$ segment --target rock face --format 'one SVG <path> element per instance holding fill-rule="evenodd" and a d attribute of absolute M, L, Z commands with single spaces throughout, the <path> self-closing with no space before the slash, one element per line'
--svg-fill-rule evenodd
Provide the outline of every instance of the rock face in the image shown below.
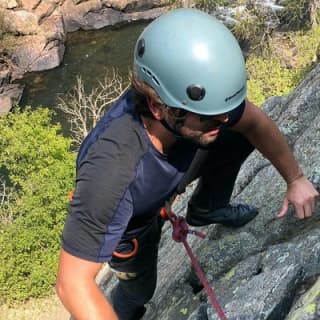
<path fill-rule="evenodd" d="M 239 175 L 233 197 L 233 201 L 250 203 L 259 207 L 260 214 L 250 223 L 240 229 L 232 229 L 216 225 L 199 229 L 207 234 L 205 241 L 191 235 L 188 239 L 226 315 L 228 320 L 313 320 L 320 319 L 320 242 L 320 203 L 311 219 L 300 221 L 296 220 L 292 207 L 286 217 L 281 220 L 274 219 L 280 208 L 286 187 L 284 181 L 270 163 L 255 151 L 245 163 Z M 143 319 L 154 320 L 212 320 L 219 319 L 217 315 L 190 266 L 190 261 L 181 243 L 174 242 L 171 238 L 171 227 L 168 221 L 162 239 L 159 260 L 159 274 L 157 290 Z M 286 97 L 275 97 L 268 100 L 262 108 L 275 120 L 287 138 L 306 175 L 308 175 L 319 190 L 320 187 L 320 63 L 309 74 L 296 90 Z M 178 200 L 174 207 L 175 213 L 183 215 L 194 184 Z M 107 296 L 114 283 L 114 281 L 102 286 Z"/>
<path fill-rule="evenodd" d="M 65 49 L 64 43 L 68 32 L 72 32 L 80 29 L 87 30 L 97 29 L 118 24 L 123 24 L 138 20 L 147 20 L 154 19 L 162 13 L 166 2 L 159 0 L 145 0 L 141 1 L 129 0 L 120 1 L 104 0 L 2 0 L 0 5 L 0 112 L 8 109 L 8 96 L 11 102 L 9 109 L 13 103 L 19 103 L 23 88 L 15 84 L 15 92 L 12 91 L 13 82 L 23 76 L 26 72 L 39 71 L 55 68 L 61 63 Z M 1 40 L 1 31 L 12 35 L 13 44 L 6 40 Z M 5 81 L 1 77 L 1 71 L 9 73 Z M 20 90 L 18 95 L 17 90 Z"/>

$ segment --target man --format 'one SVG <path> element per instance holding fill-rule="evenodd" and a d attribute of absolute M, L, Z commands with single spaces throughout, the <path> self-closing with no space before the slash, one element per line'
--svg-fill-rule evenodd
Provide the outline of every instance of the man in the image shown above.
<path fill-rule="evenodd" d="M 140 319 L 145 311 L 144 304 L 151 299 L 156 285 L 157 255 L 162 223 L 158 213 L 159 209 L 173 194 L 199 148 L 207 149 L 207 157 L 194 177 L 200 177 L 199 183 L 189 203 L 187 220 L 190 225 L 205 225 L 219 223 L 233 227 L 240 227 L 256 217 L 257 209 L 243 204 L 233 205 L 229 203 L 235 180 L 242 163 L 255 147 L 274 165 L 287 183 L 287 190 L 278 218 L 285 216 L 290 203 L 295 207 L 298 220 L 312 216 L 319 194 L 305 177 L 283 137 L 273 122 L 258 108 L 246 100 L 246 74 L 243 56 L 236 40 L 226 27 L 211 16 L 194 9 L 178 9 L 163 15 L 151 23 L 139 37 L 134 52 L 134 64 L 133 87 L 112 107 L 86 139 L 81 147 L 78 158 L 76 187 L 70 206 L 63 234 L 57 285 L 57 291 L 64 305 L 76 319 L 112 319 L 129 320 Z M 95 284 L 95 277 L 104 262 L 108 262 L 116 272 L 119 281 L 108 302 Z"/>

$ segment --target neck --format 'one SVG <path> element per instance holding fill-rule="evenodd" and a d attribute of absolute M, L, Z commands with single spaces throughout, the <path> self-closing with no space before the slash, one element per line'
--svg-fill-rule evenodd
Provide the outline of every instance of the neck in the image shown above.
<path fill-rule="evenodd" d="M 158 151 L 163 154 L 167 154 L 169 150 L 176 141 L 176 137 L 160 123 L 160 121 L 153 119 L 141 116 L 142 121 L 145 129 L 151 142 Z"/>

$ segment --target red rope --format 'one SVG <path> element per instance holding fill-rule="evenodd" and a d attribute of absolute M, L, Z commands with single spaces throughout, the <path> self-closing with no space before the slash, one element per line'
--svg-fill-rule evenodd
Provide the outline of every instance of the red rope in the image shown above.
<path fill-rule="evenodd" d="M 173 227 L 173 231 L 172 236 L 173 240 L 178 242 L 182 242 L 191 260 L 193 266 L 201 282 L 206 290 L 208 295 L 215 310 L 220 319 L 221 320 L 227 320 L 227 319 L 213 291 L 209 284 L 201 267 L 199 263 L 193 253 L 187 241 L 187 234 L 194 234 L 202 238 L 205 238 L 205 234 L 202 233 L 195 230 L 190 230 L 188 225 L 184 217 L 178 216 L 169 209 L 163 207 L 161 211 L 161 216 L 165 218 L 169 219 Z"/>

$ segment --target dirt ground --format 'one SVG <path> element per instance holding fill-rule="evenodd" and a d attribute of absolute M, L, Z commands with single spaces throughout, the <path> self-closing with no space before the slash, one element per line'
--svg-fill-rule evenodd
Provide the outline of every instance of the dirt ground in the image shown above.
<path fill-rule="evenodd" d="M 32 300 L 22 305 L 14 307 L 9 307 L 5 305 L 0 306 L 0 319 L 3 320 L 59 320 L 69 320 L 69 315 L 60 302 L 56 295 L 46 298 L 42 299 L 38 299 Z"/>
<path fill-rule="evenodd" d="M 9 307 L 5 305 L 0 305 L 0 320 L 69 320 L 70 316 L 61 303 L 56 294 L 52 290 L 52 295 L 46 298 L 40 299 L 32 299 L 23 305 L 19 305 L 14 307 Z M 96 278 L 97 284 L 102 283 L 106 284 L 112 277 L 112 271 L 107 263 L 102 266 L 102 267 Z"/>

